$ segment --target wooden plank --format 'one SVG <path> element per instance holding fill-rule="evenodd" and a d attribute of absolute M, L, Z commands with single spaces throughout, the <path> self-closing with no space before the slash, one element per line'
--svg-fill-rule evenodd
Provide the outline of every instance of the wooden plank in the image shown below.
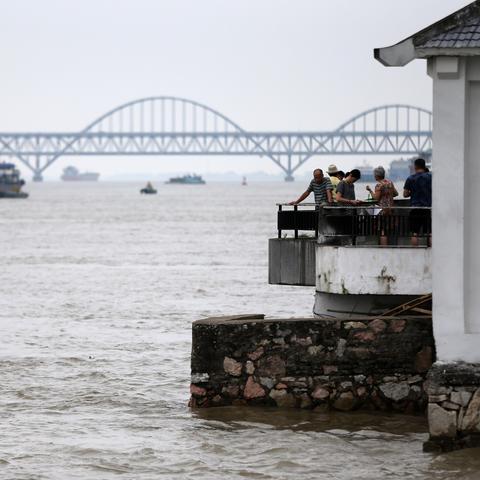
<path fill-rule="evenodd" d="M 410 310 L 416 313 L 419 313 L 430 316 L 432 315 L 432 311 L 430 310 L 425 309 L 417 307 L 415 307 Z"/>
<path fill-rule="evenodd" d="M 432 294 L 427 294 L 429 295 L 424 295 L 405 303 L 384 312 L 381 316 L 396 316 L 400 314 L 411 310 L 414 308 L 418 308 L 425 303 L 432 300 Z M 431 316 L 431 311 L 430 314 Z"/>

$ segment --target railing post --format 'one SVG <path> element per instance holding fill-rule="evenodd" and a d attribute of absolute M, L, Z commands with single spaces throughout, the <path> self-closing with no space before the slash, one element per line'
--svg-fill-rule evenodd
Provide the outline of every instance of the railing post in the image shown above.
<path fill-rule="evenodd" d="M 356 208 L 354 209 L 352 209 L 352 214 L 350 215 L 351 219 L 351 225 L 352 241 L 352 245 L 356 245 L 356 239 L 357 221 L 358 221 L 357 217 L 357 213 Z"/>
<path fill-rule="evenodd" d="M 280 240 L 282 236 L 282 230 L 279 228 L 280 222 L 279 220 L 280 214 L 282 211 L 282 205 L 278 205 L 277 221 L 278 237 Z"/>
<path fill-rule="evenodd" d="M 298 205 L 294 205 L 294 238 L 297 239 L 298 239 L 298 214 L 297 216 L 298 209 Z"/>

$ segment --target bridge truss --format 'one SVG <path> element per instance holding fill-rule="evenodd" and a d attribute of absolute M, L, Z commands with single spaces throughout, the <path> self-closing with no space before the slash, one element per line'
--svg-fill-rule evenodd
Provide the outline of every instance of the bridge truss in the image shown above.
<path fill-rule="evenodd" d="M 34 173 L 34 180 L 41 180 L 43 172 L 61 156 L 144 155 L 232 155 L 263 156 L 275 162 L 286 174 L 286 180 L 293 180 L 293 173 L 314 155 L 413 155 L 431 151 L 432 145 L 432 114 L 428 110 L 408 105 L 387 105 L 370 109 L 355 116 L 332 131 L 306 132 L 259 132 L 247 131 L 219 112 L 199 103 L 186 99 L 174 97 L 150 97 L 126 103 L 106 113 L 79 132 L 41 133 L 0 133 L 0 156 L 16 157 Z"/>

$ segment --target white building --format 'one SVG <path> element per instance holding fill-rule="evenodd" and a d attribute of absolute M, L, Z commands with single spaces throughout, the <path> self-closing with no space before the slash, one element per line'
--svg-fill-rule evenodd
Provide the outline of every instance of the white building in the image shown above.
<path fill-rule="evenodd" d="M 428 75 L 433 79 L 433 239 L 432 258 L 433 304 L 433 323 L 438 362 L 431 372 L 433 387 L 429 408 L 430 433 L 433 439 L 452 439 L 460 446 L 474 444 L 480 433 L 480 368 L 480 221 L 480 191 L 479 187 L 480 175 L 480 1 L 476 1 L 391 47 L 375 49 L 375 58 L 387 66 L 402 66 L 415 59 L 427 59 Z M 465 401 L 455 410 L 450 410 L 445 402 L 444 396 L 453 395 L 466 390 Z"/>

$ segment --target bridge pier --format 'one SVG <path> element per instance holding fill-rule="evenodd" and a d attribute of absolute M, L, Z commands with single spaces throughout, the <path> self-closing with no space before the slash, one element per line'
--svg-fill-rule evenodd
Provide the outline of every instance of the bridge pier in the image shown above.
<path fill-rule="evenodd" d="M 33 181 L 36 182 L 42 182 L 43 180 L 42 171 L 40 168 L 40 155 L 36 155 L 35 160 L 35 168 L 33 177 Z"/>
<path fill-rule="evenodd" d="M 285 181 L 288 182 L 293 182 L 294 180 L 294 176 L 289 173 L 285 177 Z"/>

